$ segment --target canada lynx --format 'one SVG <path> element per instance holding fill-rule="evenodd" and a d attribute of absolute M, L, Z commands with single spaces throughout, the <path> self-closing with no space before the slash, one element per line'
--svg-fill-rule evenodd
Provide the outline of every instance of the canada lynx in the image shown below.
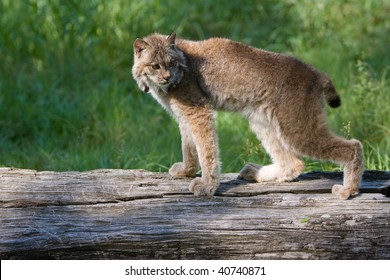
<path fill-rule="evenodd" d="M 326 126 L 325 100 L 331 107 L 339 107 L 340 99 L 330 79 L 323 73 L 317 71 L 312 67 L 292 57 L 259 49 L 226 39 L 212 38 L 204 41 L 176 40 L 176 34 L 172 33 L 168 36 L 154 34 L 134 41 L 134 63 L 132 73 L 140 89 L 151 94 L 163 107 L 175 117 L 179 125 L 182 141 L 183 162 L 175 163 L 168 172 L 174 177 L 195 176 L 200 165 L 203 174 L 191 182 L 189 189 L 196 195 L 213 195 L 218 187 L 220 173 L 219 152 L 215 127 L 215 110 L 228 110 L 240 113 L 248 119 L 251 127 L 274 162 L 266 167 L 249 163 L 240 172 L 240 177 L 246 180 L 261 182 L 268 181 L 290 181 L 297 177 L 305 168 L 300 156 L 306 156 L 336 162 L 344 165 L 344 176 L 343 185 L 333 185 L 332 192 L 340 198 L 345 199 L 358 193 L 363 167 L 362 144 L 356 140 L 346 140 L 332 134 Z"/>

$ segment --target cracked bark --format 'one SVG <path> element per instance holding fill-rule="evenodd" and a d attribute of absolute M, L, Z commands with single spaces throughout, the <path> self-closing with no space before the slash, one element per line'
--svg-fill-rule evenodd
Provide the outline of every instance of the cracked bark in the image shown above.
<path fill-rule="evenodd" d="M 390 259 L 390 200 L 389 196 L 390 172 L 369 171 L 365 173 L 360 196 L 346 201 L 337 200 L 330 192 L 333 184 L 342 182 L 342 173 L 327 173 L 315 172 L 301 175 L 295 182 L 262 184 L 250 183 L 236 179 L 237 174 L 224 174 L 215 197 L 207 198 L 196 198 L 187 190 L 191 179 L 174 179 L 165 173 L 157 173 L 140 170 L 97 170 L 85 172 L 55 172 L 0 168 L 0 259 L 7 259 Z"/>

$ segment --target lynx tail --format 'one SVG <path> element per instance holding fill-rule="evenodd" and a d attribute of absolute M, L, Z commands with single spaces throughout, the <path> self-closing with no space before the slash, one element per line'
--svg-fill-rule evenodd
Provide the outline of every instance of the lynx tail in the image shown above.
<path fill-rule="evenodd" d="M 328 103 L 330 107 L 335 108 L 339 107 L 341 105 L 341 101 L 340 97 L 336 91 L 336 90 L 332 82 L 328 76 L 326 74 L 322 73 L 321 74 L 321 83 L 323 88 L 324 94 Z"/>

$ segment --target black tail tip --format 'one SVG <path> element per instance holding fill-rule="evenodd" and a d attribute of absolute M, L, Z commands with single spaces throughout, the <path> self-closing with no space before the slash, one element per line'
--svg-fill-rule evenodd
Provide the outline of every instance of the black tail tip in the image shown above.
<path fill-rule="evenodd" d="M 330 107 L 335 108 L 339 107 L 341 105 L 341 101 L 340 97 L 336 96 L 338 97 L 333 98 L 330 100 L 328 100 L 328 103 Z"/>

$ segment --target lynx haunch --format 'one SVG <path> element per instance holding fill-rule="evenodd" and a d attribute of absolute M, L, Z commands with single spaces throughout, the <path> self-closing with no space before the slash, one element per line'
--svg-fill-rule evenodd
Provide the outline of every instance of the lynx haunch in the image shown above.
<path fill-rule="evenodd" d="M 215 124 L 215 110 L 224 110 L 238 112 L 248 119 L 250 126 L 272 159 L 272 164 L 265 166 L 248 163 L 240 172 L 240 177 L 246 180 L 259 182 L 272 181 L 290 181 L 297 177 L 304 169 L 303 156 L 336 162 L 344 165 L 344 176 L 343 185 L 334 185 L 331 192 L 341 199 L 346 199 L 358 193 L 363 169 L 362 144 L 356 140 L 346 140 L 331 133 L 327 127 L 326 121 L 325 102 L 332 107 L 340 106 L 340 99 L 330 79 L 323 73 L 293 57 L 267 51 L 242 44 L 228 39 L 216 38 L 200 41 L 177 39 L 174 32 L 168 36 L 153 34 L 142 39 L 136 39 L 134 43 L 134 62 L 132 73 L 140 89 L 151 94 L 178 122 L 182 140 L 183 161 L 172 166 L 168 172 L 174 177 L 195 176 L 200 164 L 203 176 L 192 179 L 189 189 L 196 195 L 213 195 L 219 184 L 220 171 L 219 152 Z"/>

